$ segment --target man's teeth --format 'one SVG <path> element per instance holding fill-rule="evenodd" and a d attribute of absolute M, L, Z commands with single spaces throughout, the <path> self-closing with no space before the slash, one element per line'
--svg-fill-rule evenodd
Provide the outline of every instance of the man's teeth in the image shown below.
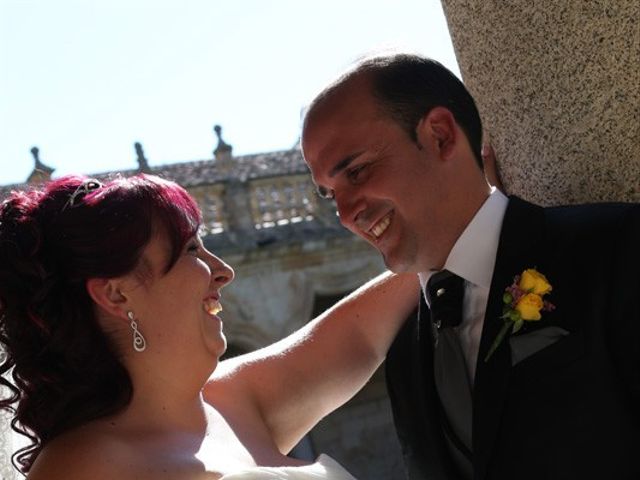
<path fill-rule="evenodd" d="M 212 299 L 208 299 L 204 301 L 204 305 L 203 305 L 205 312 L 206 312 L 211 315 L 216 315 L 222 311 L 223 310 L 221 304 L 216 300 Z"/>
<path fill-rule="evenodd" d="M 391 215 L 386 215 L 380 222 L 370 229 L 370 232 L 377 238 L 379 238 L 386 230 L 390 224 L 391 220 Z"/>

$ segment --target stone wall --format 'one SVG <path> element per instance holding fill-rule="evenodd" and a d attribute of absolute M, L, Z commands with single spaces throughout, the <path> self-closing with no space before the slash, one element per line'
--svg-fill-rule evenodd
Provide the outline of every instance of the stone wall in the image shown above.
<path fill-rule="evenodd" d="M 508 191 L 543 205 L 612 200 L 640 202 L 640 3 L 636 0 L 562 0 L 542 1 L 520 0 L 442 0 L 454 46 L 464 81 L 476 99 L 487 131 L 496 150 L 504 183 Z"/>
<path fill-rule="evenodd" d="M 324 452 L 343 464 L 357 479 L 404 480 L 404 467 L 400 448 L 393 424 L 390 402 L 387 393 L 383 367 L 381 367 L 368 384 L 349 402 L 321 421 L 310 434 L 312 444 L 316 452 Z"/>

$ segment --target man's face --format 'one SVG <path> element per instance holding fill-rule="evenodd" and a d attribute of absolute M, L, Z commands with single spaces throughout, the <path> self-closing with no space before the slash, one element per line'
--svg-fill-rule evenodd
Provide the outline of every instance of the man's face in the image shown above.
<path fill-rule="evenodd" d="M 452 245 L 447 224 L 449 192 L 445 169 L 428 143 L 420 146 L 393 120 L 381 112 L 370 92 L 367 82 L 356 82 L 320 106 L 307 123 L 302 140 L 303 152 L 319 191 L 333 192 L 341 223 L 347 228 L 367 241 L 380 251 L 388 268 L 394 271 L 422 271 L 441 267 Z"/>

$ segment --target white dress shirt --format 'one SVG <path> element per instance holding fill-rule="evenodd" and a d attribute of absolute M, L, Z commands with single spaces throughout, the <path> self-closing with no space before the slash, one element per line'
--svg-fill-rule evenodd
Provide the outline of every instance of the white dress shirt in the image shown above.
<path fill-rule="evenodd" d="M 488 298 L 494 269 L 501 228 L 508 201 L 507 197 L 494 187 L 491 193 L 457 240 L 450 252 L 443 268 L 463 278 L 465 286 L 461 324 L 455 328 L 465 359 L 469 380 L 472 387 L 475 374 L 475 369 Z M 435 271 L 418 273 L 425 296 L 427 281 Z"/>

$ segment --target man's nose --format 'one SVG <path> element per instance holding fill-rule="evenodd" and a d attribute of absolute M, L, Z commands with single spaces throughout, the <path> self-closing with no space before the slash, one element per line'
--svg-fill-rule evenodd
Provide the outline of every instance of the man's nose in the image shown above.
<path fill-rule="evenodd" d="M 340 193 L 336 192 L 335 199 L 339 218 L 342 225 L 351 230 L 356 230 L 356 223 L 360 214 L 365 209 L 365 203 L 361 197 L 352 192 L 348 192 Z"/>

